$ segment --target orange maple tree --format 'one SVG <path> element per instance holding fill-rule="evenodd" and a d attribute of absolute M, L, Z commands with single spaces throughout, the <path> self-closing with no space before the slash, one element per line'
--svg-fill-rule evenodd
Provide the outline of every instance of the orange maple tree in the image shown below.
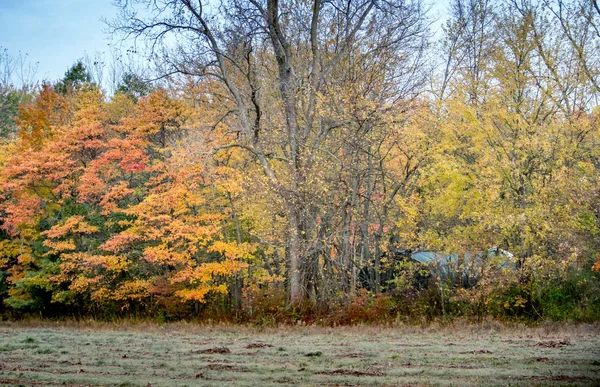
<path fill-rule="evenodd" d="M 15 306 L 29 306 L 40 291 L 49 296 L 54 303 L 67 304 L 88 300 L 97 307 L 111 303 L 125 309 L 135 305 L 149 308 L 161 303 L 206 302 L 209 294 L 227 294 L 229 278 L 247 265 L 243 262 L 252 254 L 252 246 L 223 239 L 221 230 L 228 216 L 219 205 L 220 189 L 211 187 L 210 160 L 191 153 L 185 139 L 196 128 L 186 126 L 188 115 L 184 104 L 161 89 L 144 98 L 115 122 L 114 104 L 107 102 L 98 87 L 88 86 L 76 91 L 70 97 L 69 121 L 64 121 L 48 113 L 56 110 L 49 106 L 62 98 L 50 88 L 44 88 L 33 105 L 24 108 L 22 123 L 29 119 L 31 129 L 22 135 L 21 145 L 7 162 L 3 171 L 2 190 L 3 228 L 25 248 L 6 250 L 6 260 L 13 285 L 8 302 Z"/>

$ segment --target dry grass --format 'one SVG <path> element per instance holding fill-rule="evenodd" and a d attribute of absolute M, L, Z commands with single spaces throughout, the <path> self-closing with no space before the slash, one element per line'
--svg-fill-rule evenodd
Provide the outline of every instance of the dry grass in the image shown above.
<path fill-rule="evenodd" d="M 475 325 L 458 322 L 450 326 L 432 325 L 425 327 L 408 326 L 386 327 L 361 326 L 329 328 L 314 326 L 300 326 L 273 328 L 177 323 L 164 325 L 123 323 L 26 321 L 15 323 L 0 323 L 0 385 L 90 385 L 135 386 L 310 385 L 600 385 L 600 326 L 547 324 L 532 328 L 521 326 L 506 326 L 490 321 Z"/>

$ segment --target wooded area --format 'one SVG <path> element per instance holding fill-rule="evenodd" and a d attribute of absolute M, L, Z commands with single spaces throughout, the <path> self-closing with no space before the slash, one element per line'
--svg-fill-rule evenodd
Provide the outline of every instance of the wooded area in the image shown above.
<path fill-rule="evenodd" d="M 443 28 L 437 32 L 427 4 L 417 0 L 142 0 L 120 0 L 120 18 L 109 23 L 113 36 L 146 45 L 147 69 L 122 69 L 112 91 L 96 77 L 99 62 L 78 61 L 59 81 L 36 84 L 23 63 L 6 51 L 0 58 L 0 225 L 0 313 L 6 316 L 145 316 L 160 319 L 205 318 L 268 323 L 305 321 L 328 324 L 429 319 L 452 316 L 597 321 L 600 316 L 600 11 L 596 0 L 452 0 Z M 440 271 L 412 258 L 417 251 L 455 257 Z"/>

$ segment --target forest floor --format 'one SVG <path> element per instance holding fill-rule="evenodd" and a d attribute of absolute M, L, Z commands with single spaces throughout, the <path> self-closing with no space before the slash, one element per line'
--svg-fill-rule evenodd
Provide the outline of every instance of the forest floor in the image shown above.
<path fill-rule="evenodd" d="M 364 326 L 328 328 L 304 326 L 265 328 L 177 323 L 165 325 L 49 322 L 0 322 L 0 385 L 52 386 L 57 385 L 102 386 L 215 386 L 238 385 L 244 386 L 293 385 L 311 386 L 398 385 L 424 386 L 433 385 L 600 385 L 600 325 L 548 325 L 536 328 L 517 326 L 510 327 L 491 322 L 478 325 L 457 324 L 445 327 L 433 325 L 427 327 L 403 326 L 393 328 Z"/>

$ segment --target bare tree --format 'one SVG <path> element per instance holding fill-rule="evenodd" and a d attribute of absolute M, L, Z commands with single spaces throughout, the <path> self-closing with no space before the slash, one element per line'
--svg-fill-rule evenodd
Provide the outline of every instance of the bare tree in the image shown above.
<path fill-rule="evenodd" d="M 14 138 L 16 130 L 15 118 L 18 112 L 18 106 L 26 101 L 36 89 L 38 84 L 36 80 L 37 70 L 37 64 L 32 64 L 28 59 L 28 55 L 20 53 L 16 56 L 9 53 L 7 49 L 0 48 L 0 137 Z"/>
<path fill-rule="evenodd" d="M 288 274 L 291 302 L 300 302 L 310 294 L 310 274 L 315 272 L 313 251 L 318 237 L 315 225 L 319 210 L 314 204 L 314 190 L 319 162 L 325 153 L 336 153 L 322 148 L 342 129 L 352 125 L 351 117 L 336 111 L 340 89 L 352 66 L 353 58 L 375 57 L 387 59 L 380 75 L 387 85 L 369 108 L 374 112 L 381 111 L 407 95 L 413 96 L 421 79 L 417 72 L 426 42 L 426 21 L 422 5 L 418 0 L 394 1 L 381 0 L 323 1 L 235 0 L 226 1 L 217 6 L 210 2 L 186 0 L 121 1 L 121 17 L 111 26 L 125 37 L 143 38 L 168 67 L 163 75 L 183 74 L 187 76 L 212 78 L 222 85 L 232 106 L 224 115 L 237 118 L 231 129 L 237 132 L 239 140 L 222 148 L 239 147 L 245 149 L 256 159 L 270 183 L 270 187 L 284 201 L 288 228 L 287 236 Z M 372 113 L 365 107 L 364 114 Z"/>
<path fill-rule="evenodd" d="M 469 99 L 474 102 L 481 98 L 489 87 L 488 81 L 490 74 L 490 64 L 492 60 L 495 46 L 493 33 L 495 20 L 493 1 L 488 0 L 453 0 L 450 4 L 449 19 L 444 27 L 444 37 L 442 44 L 445 53 L 441 71 L 441 79 L 438 90 L 439 98 L 443 100 L 451 93 L 452 85 L 459 83 L 468 85 Z"/>

